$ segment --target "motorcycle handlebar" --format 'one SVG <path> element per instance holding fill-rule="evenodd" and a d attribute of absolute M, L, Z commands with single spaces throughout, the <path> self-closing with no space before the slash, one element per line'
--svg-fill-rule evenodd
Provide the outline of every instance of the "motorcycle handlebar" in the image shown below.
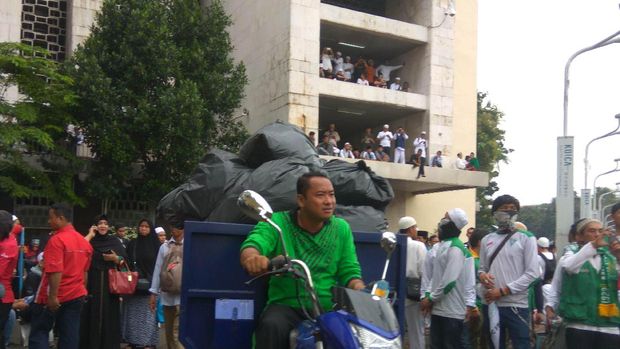
<path fill-rule="evenodd" d="M 281 255 L 280 255 L 273 258 L 269 261 L 268 268 L 269 271 L 274 271 L 282 268 L 287 265 L 289 261 L 285 256 Z"/>

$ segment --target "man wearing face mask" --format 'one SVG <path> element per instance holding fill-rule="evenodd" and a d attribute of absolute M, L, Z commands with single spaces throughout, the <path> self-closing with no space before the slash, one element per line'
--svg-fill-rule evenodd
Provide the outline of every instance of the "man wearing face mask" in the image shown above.
<path fill-rule="evenodd" d="M 502 195 L 495 199 L 492 206 L 493 215 L 498 229 L 484 237 L 481 243 L 480 254 L 480 266 L 478 274 L 480 282 L 485 288 L 484 297 L 487 304 L 496 303 L 499 317 L 499 348 L 504 349 L 506 345 L 506 329 L 515 349 L 530 348 L 528 297 L 528 287 L 535 280 L 540 277 L 540 271 L 538 266 L 536 238 L 532 233 L 515 228 L 520 205 L 517 199 L 509 195 Z M 489 316 L 485 316 L 485 331 L 490 332 Z M 488 310 L 488 305 L 482 308 Z"/>
<path fill-rule="evenodd" d="M 431 312 L 431 348 L 443 348 L 448 349 L 461 347 L 461 336 L 463 329 L 464 321 L 478 317 L 475 296 L 474 262 L 472 256 L 459 238 L 462 228 L 468 223 L 466 214 L 462 209 L 456 208 L 447 212 L 438 225 L 440 243 L 434 248 L 435 252 L 430 281 L 430 286 L 425 294 L 421 304 L 422 311 L 426 313 Z M 427 275 L 423 274 L 423 278 L 427 280 Z M 429 281 L 423 280 L 423 284 Z"/>

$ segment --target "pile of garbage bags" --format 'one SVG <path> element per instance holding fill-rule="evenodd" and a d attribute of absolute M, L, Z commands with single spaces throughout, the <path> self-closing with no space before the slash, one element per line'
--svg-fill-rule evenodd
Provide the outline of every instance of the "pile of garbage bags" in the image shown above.
<path fill-rule="evenodd" d="M 339 160 L 326 161 L 320 158 L 312 142 L 300 129 L 292 125 L 278 121 L 264 127 L 258 131 L 243 144 L 238 155 L 218 149 L 211 150 L 201 161 L 186 183 L 179 186 L 162 198 L 157 207 L 157 212 L 160 217 L 173 226 L 182 226 L 184 221 L 189 220 L 252 224 L 257 223 L 242 213 L 236 203 L 238 195 L 245 190 L 250 189 L 262 195 L 275 211 L 290 210 L 296 208 L 296 183 L 299 176 L 311 171 L 319 171 L 325 173 L 331 180 L 334 186 L 337 204 L 336 215 L 348 221 L 353 231 L 379 232 L 388 229 L 384 211 L 395 195 L 388 181 L 372 172 L 363 160 L 353 164 Z"/>

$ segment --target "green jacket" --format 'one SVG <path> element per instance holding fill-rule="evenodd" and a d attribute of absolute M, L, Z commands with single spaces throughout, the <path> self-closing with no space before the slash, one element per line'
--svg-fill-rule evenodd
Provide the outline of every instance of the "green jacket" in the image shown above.
<path fill-rule="evenodd" d="M 574 274 L 563 271 L 563 275 L 562 288 L 559 309 L 559 314 L 569 322 L 575 322 L 593 326 L 604 327 L 617 327 L 620 323 L 620 316 L 609 317 L 602 317 L 598 314 L 600 281 L 599 274 L 589 261 L 586 261 L 580 269 L 578 273 Z M 618 274 L 616 268 L 616 260 L 605 247 L 600 253 L 606 253 L 611 261 L 606 265 L 601 265 L 601 268 L 608 268 L 610 294 L 611 298 L 611 302 L 620 307 L 617 294 L 617 286 Z M 573 252 L 577 252 L 578 247 L 574 245 L 570 245 Z"/>
<path fill-rule="evenodd" d="M 295 212 L 278 212 L 273 214 L 272 219 L 282 230 L 287 250 L 291 258 L 304 261 L 309 267 L 318 297 L 323 309 L 331 309 L 333 305 L 332 301 L 331 288 L 336 285 L 345 286 L 353 279 L 357 278 L 361 279 L 361 270 L 357 257 L 351 230 L 347 222 L 343 219 L 332 216 L 317 234 L 312 235 L 297 225 Z M 307 308 L 311 307 L 310 299 L 302 285 L 302 281 L 296 280 L 289 275 L 284 275 L 269 278 L 268 304 L 274 303 L 287 305 L 296 308 L 300 308 L 295 289 L 299 289 L 301 299 Z M 241 250 L 250 247 L 254 247 L 263 255 L 271 259 L 282 254 L 282 248 L 277 231 L 269 224 L 261 222 L 255 226 L 241 246 Z"/>

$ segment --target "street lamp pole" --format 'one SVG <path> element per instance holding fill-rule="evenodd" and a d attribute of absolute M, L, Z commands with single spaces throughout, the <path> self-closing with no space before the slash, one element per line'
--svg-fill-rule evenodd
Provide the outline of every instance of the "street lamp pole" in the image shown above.
<path fill-rule="evenodd" d="M 596 203 L 596 194 L 597 190 L 596 183 L 599 178 L 605 175 L 620 171 L 619 164 L 620 166 L 620 158 L 616 158 L 618 159 L 615 159 L 616 165 L 615 169 L 602 173 L 596 176 L 593 182 L 593 193 L 594 203 Z M 598 203 L 600 204 L 593 208 L 593 211 L 597 212 L 597 218 L 601 218 L 600 205 L 602 204 Z"/>
<path fill-rule="evenodd" d="M 573 171 L 574 145 L 574 141 L 573 137 L 567 135 L 568 125 L 568 102 L 569 72 L 571 63 L 575 58 L 583 53 L 615 43 L 620 43 L 620 30 L 591 46 L 581 49 L 570 56 L 565 66 L 564 83 L 563 127 L 563 136 L 557 138 L 557 183 L 556 206 L 556 246 L 561 250 L 568 242 L 568 231 L 574 219 L 574 194 Z"/>
<path fill-rule="evenodd" d="M 584 165 L 584 188 L 581 193 L 580 210 L 580 218 L 586 218 L 591 217 L 592 213 L 592 208 L 591 191 L 588 187 L 588 170 L 589 164 L 588 160 L 589 148 L 594 141 L 602 139 L 616 134 L 620 134 L 618 131 L 620 128 L 620 114 L 616 114 L 615 117 L 618 121 L 618 125 L 614 130 L 603 135 L 595 138 L 590 141 L 586 146 L 585 150 Z"/>
<path fill-rule="evenodd" d="M 614 194 L 620 191 L 617 188 L 616 190 L 605 193 L 599 196 L 598 203 L 598 207 L 601 207 L 602 205 L 603 197 L 607 196 L 611 194 Z M 620 182 L 615 184 L 618 186 L 619 184 L 620 186 Z M 604 213 L 604 210 L 603 211 Z M 602 215 L 601 216 L 602 218 Z"/>

